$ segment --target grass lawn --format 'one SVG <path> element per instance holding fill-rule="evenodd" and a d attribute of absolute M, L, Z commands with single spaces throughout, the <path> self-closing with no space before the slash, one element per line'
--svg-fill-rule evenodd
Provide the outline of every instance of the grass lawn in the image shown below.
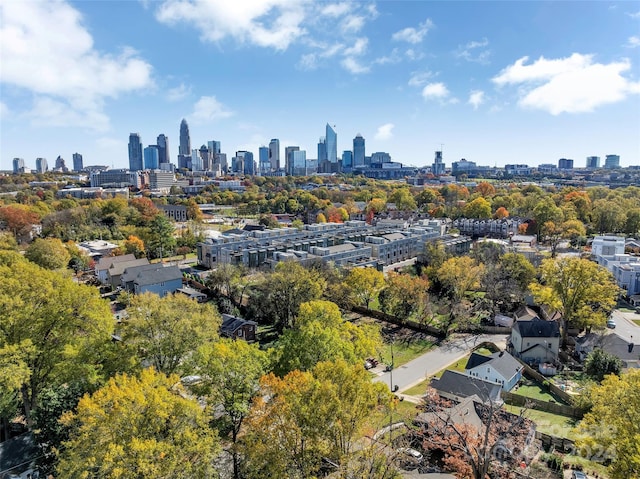
<path fill-rule="evenodd" d="M 395 368 L 401 366 L 432 349 L 434 344 L 431 340 L 421 339 L 417 339 L 409 342 L 403 341 L 393 341 L 393 360 Z M 381 356 L 383 362 L 388 364 L 391 363 L 391 344 L 384 344 Z"/>
<path fill-rule="evenodd" d="M 525 417 L 532 420 L 536 425 L 536 429 L 543 433 L 565 438 L 570 439 L 575 439 L 575 433 L 572 431 L 576 424 L 576 420 L 569 417 L 531 409 L 529 409 L 524 412 Z M 519 415 L 522 408 L 517 406 L 505 405 L 505 409 L 509 412 Z"/>
<path fill-rule="evenodd" d="M 410 424 L 412 420 L 418 413 L 417 405 L 408 401 L 397 402 L 396 406 L 391 415 L 387 409 L 381 409 L 377 410 L 367 418 L 367 420 L 363 430 L 363 434 L 370 437 L 376 432 L 390 425 L 390 419 L 392 423 L 405 422 L 406 424 Z"/>
<path fill-rule="evenodd" d="M 554 402 L 567 405 L 564 401 L 541 388 L 538 384 L 534 383 L 525 383 L 520 385 L 517 389 L 512 391 L 513 392 L 523 396 L 544 401 L 550 402 Z"/>
<path fill-rule="evenodd" d="M 594 462 L 582 457 L 570 455 L 563 456 L 563 463 L 568 464 L 582 465 L 583 471 L 589 475 L 589 477 L 594 477 L 596 473 L 600 479 L 609 479 L 608 471 L 607 467 L 599 463 Z"/>
<path fill-rule="evenodd" d="M 640 319 L 635 319 L 633 320 L 632 320 L 636 325 L 640 326 Z"/>

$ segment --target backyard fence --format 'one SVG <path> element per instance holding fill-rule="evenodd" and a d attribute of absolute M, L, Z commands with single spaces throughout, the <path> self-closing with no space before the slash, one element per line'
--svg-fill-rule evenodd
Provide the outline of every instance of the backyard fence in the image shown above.
<path fill-rule="evenodd" d="M 548 386 L 550 392 L 558 397 L 564 401 L 568 403 L 572 403 L 572 396 L 554 384 L 546 377 L 534 369 L 524 362 L 519 359 L 520 363 L 524 366 L 524 375 L 536 381 L 542 385 Z"/>
<path fill-rule="evenodd" d="M 502 391 L 501 395 L 505 403 L 519 407 L 524 407 L 537 410 L 571 417 L 577 419 L 581 419 L 583 416 L 583 411 L 579 408 L 532 398 L 515 393 Z"/>

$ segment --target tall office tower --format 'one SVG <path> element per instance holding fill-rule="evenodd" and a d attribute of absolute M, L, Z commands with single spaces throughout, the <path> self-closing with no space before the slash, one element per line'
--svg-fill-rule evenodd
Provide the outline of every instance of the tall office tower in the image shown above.
<path fill-rule="evenodd" d="M 190 167 L 191 171 L 203 171 L 203 163 L 201 158 L 200 157 L 200 153 L 199 149 L 192 149 L 191 158 L 191 163 Z"/>
<path fill-rule="evenodd" d="M 371 154 L 371 160 L 370 162 L 372 164 L 370 165 L 377 164 L 391 163 L 391 157 L 389 153 L 385 152 L 376 152 Z"/>
<path fill-rule="evenodd" d="M 434 162 L 432 165 L 432 173 L 435 175 L 444 175 L 445 173 L 445 164 L 443 161 L 442 151 L 435 151 L 435 157 Z"/>
<path fill-rule="evenodd" d="M 618 155 L 606 155 L 605 163 L 604 168 L 609 169 L 616 169 L 620 167 L 620 156 Z"/>
<path fill-rule="evenodd" d="M 264 175 L 268 173 L 271 169 L 271 165 L 269 155 L 270 151 L 268 147 L 262 145 L 259 149 L 259 174 Z"/>
<path fill-rule="evenodd" d="M 293 170 L 291 153 L 294 151 L 298 151 L 301 149 L 297 146 L 289 146 L 285 147 L 285 173 L 288 175 L 292 175 L 292 168 Z"/>
<path fill-rule="evenodd" d="M 327 122 L 326 128 L 326 132 L 325 139 L 327 160 L 331 163 L 337 163 L 337 135 L 334 129 L 336 125 L 332 128 Z"/>
<path fill-rule="evenodd" d="M 295 150 L 290 153 L 291 158 L 290 161 L 291 171 L 291 175 L 299 176 L 303 176 L 307 175 L 306 150 Z"/>
<path fill-rule="evenodd" d="M 226 174 L 228 171 L 228 166 L 227 155 L 224 153 L 217 153 L 215 156 L 215 160 L 214 160 L 217 170 L 218 164 L 220 169 L 221 174 Z"/>
<path fill-rule="evenodd" d="M 160 168 L 160 148 L 156 145 L 150 145 L 144 149 L 144 169 L 151 170 L 155 170 Z"/>
<path fill-rule="evenodd" d="M 271 139 L 269 146 L 269 155 L 270 167 L 272 171 L 277 171 L 280 167 L 280 144 L 279 139 Z"/>
<path fill-rule="evenodd" d="M 213 155 L 220 154 L 221 152 L 221 143 L 222 142 L 213 140 L 214 141 L 209 141 L 207 142 L 208 148 L 212 153 Z"/>
<path fill-rule="evenodd" d="M 342 167 L 343 169 L 352 168 L 353 166 L 353 152 L 349 150 L 344 150 L 342 156 Z"/>
<path fill-rule="evenodd" d="M 600 157 L 596 156 L 590 156 L 586 158 L 586 168 L 596 169 L 600 167 Z"/>
<path fill-rule="evenodd" d="M 573 169 L 574 164 L 574 160 L 572 159 L 571 159 L 562 158 L 558 160 L 558 169 L 566 170 L 569 169 Z"/>
<path fill-rule="evenodd" d="M 326 141 L 325 137 L 320 137 L 317 147 L 317 151 L 318 161 L 320 165 L 323 161 L 327 161 L 327 156 Z"/>
<path fill-rule="evenodd" d="M 360 135 L 362 134 L 357 134 L 353 141 L 353 166 L 356 167 L 365 165 L 365 139 Z"/>
<path fill-rule="evenodd" d="M 76 153 L 75 152 L 72 156 L 73 162 L 73 170 L 77 172 L 83 170 L 83 158 L 82 154 Z"/>
<path fill-rule="evenodd" d="M 13 173 L 15 174 L 24 173 L 25 171 L 25 163 L 23 158 L 14 158 L 13 161 Z"/>
<path fill-rule="evenodd" d="M 39 173 L 44 173 L 48 171 L 48 164 L 46 158 L 36 158 L 36 172 Z"/>
<path fill-rule="evenodd" d="M 159 156 L 159 165 L 170 163 L 170 159 L 169 140 L 167 136 L 163 134 L 159 134 L 157 138 L 157 144 Z"/>
<path fill-rule="evenodd" d="M 213 167 L 213 153 L 209 150 L 208 146 L 203 144 L 199 150 L 199 154 L 202 164 L 203 171 L 212 171 Z"/>
<path fill-rule="evenodd" d="M 59 172 L 63 172 L 65 173 L 69 171 L 67 167 L 66 166 L 65 160 L 59 155 L 56 159 L 54 170 Z"/>
<path fill-rule="evenodd" d="M 243 168 L 242 172 L 246 175 L 256 175 L 256 165 L 253 156 L 253 152 L 244 151 L 243 154 L 244 159 L 243 162 Z"/>
<path fill-rule="evenodd" d="M 192 154 L 191 143 L 189 131 L 189 127 L 186 119 L 182 119 L 180 126 L 179 154 L 188 156 Z"/>
<path fill-rule="evenodd" d="M 143 169 L 143 154 L 141 141 L 139 133 L 131 133 L 129 139 L 128 149 L 129 153 L 129 169 L 132 171 L 138 171 Z"/>

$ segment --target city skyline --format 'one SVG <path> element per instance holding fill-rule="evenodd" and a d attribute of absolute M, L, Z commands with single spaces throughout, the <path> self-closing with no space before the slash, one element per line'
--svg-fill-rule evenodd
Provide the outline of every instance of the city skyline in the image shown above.
<path fill-rule="evenodd" d="M 177 165 L 180 120 L 187 119 L 193 149 L 216 139 L 230 158 L 237 151 L 248 151 L 258 158 L 259 148 L 278 137 L 281 157 L 285 147 L 295 145 L 313 157 L 325 123 L 336 127 L 338 156 L 353 148 L 353 140 L 359 132 L 366 141 L 367 156 L 376 151 L 389 152 L 394 161 L 416 166 L 431 165 L 435 150 L 442 150 L 446 166 L 462 158 L 484 165 L 556 163 L 560 158 L 573 159 L 576 167 L 583 167 L 588 156 L 620 155 L 620 166 L 640 165 L 640 67 L 638 59 L 640 13 L 637 4 L 621 2 L 508 3 L 384 2 L 320 3 L 277 1 L 237 9 L 221 2 L 175 0 L 164 2 L 0 2 L 2 17 L 1 36 L 0 169 L 11 170 L 13 157 L 25 158 L 26 167 L 33 168 L 36 158 L 71 158 L 74 152 L 82 152 L 84 165 L 128 166 L 128 135 L 139 131 L 143 148 L 156 144 L 158 135 L 165 134 L 169 142 L 168 160 Z"/>

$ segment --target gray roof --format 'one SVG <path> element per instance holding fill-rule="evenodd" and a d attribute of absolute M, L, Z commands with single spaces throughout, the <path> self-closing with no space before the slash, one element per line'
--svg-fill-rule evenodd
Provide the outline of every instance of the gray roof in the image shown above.
<path fill-rule="evenodd" d="M 227 314 L 222 314 L 223 320 L 220 329 L 222 334 L 231 335 L 238 329 L 244 325 L 257 325 L 257 323 L 253 321 L 247 320 L 240 318 Z"/>
<path fill-rule="evenodd" d="M 41 456 L 39 449 L 36 444 L 32 433 L 25 433 L 0 443 L 0 475 L 11 470 L 15 473 L 18 473 L 28 469 L 30 463 Z"/>
<path fill-rule="evenodd" d="M 429 385 L 437 391 L 439 391 L 464 398 L 476 395 L 482 402 L 497 401 L 500 397 L 501 385 L 485 381 L 478 378 L 472 377 L 460 372 L 451 370 L 446 370 L 443 374 L 440 379 L 433 379 Z"/>
<path fill-rule="evenodd" d="M 524 367 L 520 363 L 520 362 L 507 352 L 501 351 L 491 354 L 490 356 L 486 356 L 473 352 L 464 369 L 469 370 L 481 365 L 492 366 L 501 376 L 508 380 L 514 376 L 519 371 Z"/>
<path fill-rule="evenodd" d="M 137 277 L 138 273 L 145 270 L 149 270 L 158 267 L 158 264 L 151 264 L 147 262 L 146 264 L 134 265 L 129 266 L 122 272 L 121 279 L 122 284 L 132 282 Z"/>
<path fill-rule="evenodd" d="M 561 336 L 557 321 L 547 321 L 539 319 L 534 319 L 532 320 L 519 320 L 514 323 L 513 327 L 513 331 L 518 331 L 518 332 L 522 338 L 552 338 Z"/>
<path fill-rule="evenodd" d="M 538 314 L 530 308 L 526 306 L 522 306 L 516 311 L 515 316 L 516 321 L 520 321 L 522 320 L 527 321 L 531 320 L 535 318 L 539 318 Z"/>
<path fill-rule="evenodd" d="M 139 272 L 133 282 L 139 286 L 151 285 L 178 279 L 182 279 L 182 271 L 176 266 L 171 266 L 165 267 L 157 265 L 155 269 L 148 269 Z"/>
<path fill-rule="evenodd" d="M 478 430 L 482 429 L 483 423 L 477 411 L 477 406 L 478 396 L 470 396 L 458 404 L 448 409 L 441 414 L 437 414 L 433 412 L 427 412 L 417 415 L 413 422 L 418 424 L 423 423 L 429 424 L 436 423 L 441 423 L 443 419 L 454 424 L 468 424 L 474 427 Z"/>
<path fill-rule="evenodd" d="M 149 264 L 149 262 L 145 257 L 140 259 L 135 259 L 127 261 L 115 263 L 108 268 L 110 276 L 122 275 L 125 270 L 132 267 L 140 266 Z"/>
<path fill-rule="evenodd" d="M 124 262 L 134 260 L 136 259 L 134 254 L 126 254 L 126 255 L 107 257 L 101 257 L 95 267 L 96 271 L 107 270 L 112 264 Z"/>

